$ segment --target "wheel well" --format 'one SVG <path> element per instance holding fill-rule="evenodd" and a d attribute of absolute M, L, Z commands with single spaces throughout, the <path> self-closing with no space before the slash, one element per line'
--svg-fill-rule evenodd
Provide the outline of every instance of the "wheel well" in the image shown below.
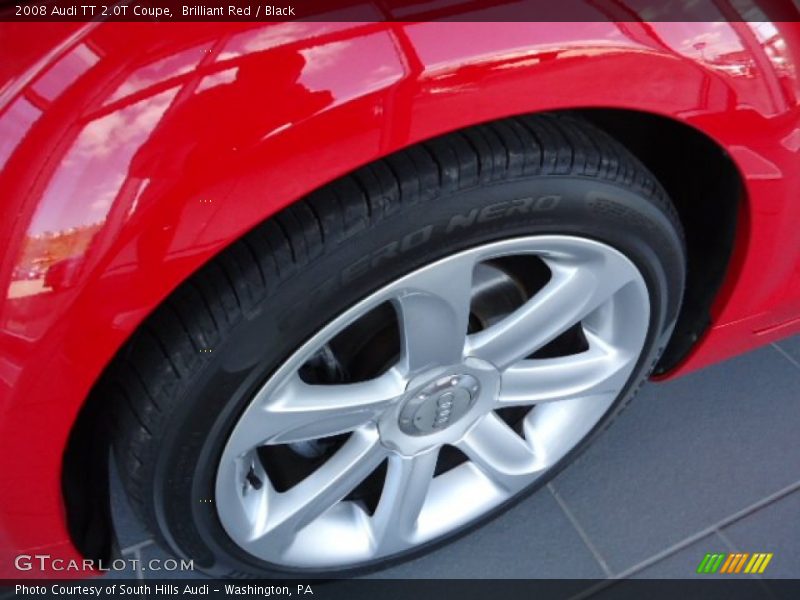
<path fill-rule="evenodd" d="M 677 210 L 686 235 L 688 262 L 686 289 L 680 314 L 673 335 L 653 373 L 663 374 L 679 364 L 710 325 L 712 307 L 730 266 L 736 236 L 743 233 L 738 226 L 745 191 L 739 172 L 727 153 L 711 139 L 694 128 L 668 118 L 646 113 L 615 109 L 587 109 L 574 112 L 603 129 L 637 156 L 664 186 Z"/>
<path fill-rule="evenodd" d="M 110 430 L 107 407 L 98 394 L 93 393 L 96 385 L 81 410 L 69 436 L 63 460 L 61 484 L 66 511 L 67 528 L 73 544 L 84 557 L 107 562 L 118 553 L 117 543 L 112 521 L 109 479 Z"/>
<path fill-rule="evenodd" d="M 735 166 L 722 149 L 706 136 L 690 127 L 666 118 L 632 111 L 604 109 L 588 109 L 569 112 L 589 120 L 626 146 L 655 174 L 667 191 L 675 204 L 686 233 L 689 268 L 686 294 L 674 334 L 657 367 L 656 373 L 663 373 L 676 365 L 688 352 L 709 325 L 711 307 L 728 269 L 736 232 L 737 218 L 743 187 Z M 108 560 L 116 549 L 110 504 L 109 477 L 108 401 L 96 393 L 91 393 L 72 429 L 64 457 L 62 484 L 70 536 L 77 549 L 86 557 Z M 116 356 L 126 353 L 124 345 Z"/>

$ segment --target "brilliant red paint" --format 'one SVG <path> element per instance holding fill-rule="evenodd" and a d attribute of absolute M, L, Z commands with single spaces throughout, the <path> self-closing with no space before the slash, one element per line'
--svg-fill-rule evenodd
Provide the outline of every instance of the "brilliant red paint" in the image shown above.
<path fill-rule="evenodd" d="M 0 502 L 0 575 L 13 576 L 13 556 L 33 550 L 75 559 L 65 526 L 60 484 L 62 450 L 75 417 L 100 372 L 140 322 L 180 282 L 242 233 L 313 189 L 383 155 L 438 134 L 509 115 L 578 107 L 612 107 L 660 114 L 698 128 L 728 151 L 743 175 L 747 196 L 733 264 L 713 310 L 713 326 L 676 375 L 800 330 L 800 201 L 800 86 L 796 70 L 800 57 L 800 26 L 796 23 L 753 24 L 741 23 L 296 23 L 276 24 L 1 24 L 0 99 L 0 241 Z"/>

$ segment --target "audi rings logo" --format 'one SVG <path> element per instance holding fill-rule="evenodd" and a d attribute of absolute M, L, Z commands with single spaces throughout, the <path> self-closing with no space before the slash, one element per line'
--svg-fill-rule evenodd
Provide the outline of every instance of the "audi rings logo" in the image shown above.
<path fill-rule="evenodd" d="M 433 425 L 437 429 L 443 428 L 447 426 L 451 418 L 454 398 L 453 394 L 448 392 L 444 394 L 437 399 L 437 408 Z"/>

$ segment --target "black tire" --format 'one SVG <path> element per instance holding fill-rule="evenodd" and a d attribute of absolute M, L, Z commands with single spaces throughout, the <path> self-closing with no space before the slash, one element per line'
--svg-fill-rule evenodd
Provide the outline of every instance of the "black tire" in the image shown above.
<path fill-rule="evenodd" d="M 158 540 L 171 554 L 194 559 L 196 566 L 217 576 L 285 576 L 288 572 L 243 553 L 224 532 L 212 504 L 200 502 L 213 496 L 216 461 L 234 423 L 255 390 L 300 343 L 360 298 L 409 271 L 460 250 L 491 241 L 523 235 L 557 233 L 587 237 L 609 244 L 630 258 L 643 274 L 651 299 L 651 321 L 646 344 L 633 376 L 609 413 L 584 442 L 551 471 L 552 476 L 622 409 L 651 371 L 665 345 L 677 317 L 683 290 L 686 260 L 682 231 L 676 212 L 656 179 L 622 146 L 590 124 L 570 116 L 539 115 L 498 121 L 430 140 L 362 168 L 295 203 L 238 240 L 178 288 L 138 330 L 109 369 L 101 385 L 114 407 L 114 452 L 121 477 L 134 508 Z M 487 515 L 483 522 L 505 510 L 523 494 Z M 380 569 L 386 562 L 367 566 Z"/>

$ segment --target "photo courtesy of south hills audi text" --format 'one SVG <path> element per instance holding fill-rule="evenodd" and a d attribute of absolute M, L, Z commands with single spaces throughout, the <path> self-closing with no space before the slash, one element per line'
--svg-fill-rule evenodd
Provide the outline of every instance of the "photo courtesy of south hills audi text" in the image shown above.
<path fill-rule="evenodd" d="M 94 583 L 90 585 L 78 583 L 57 583 L 41 585 L 35 584 L 14 584 L 14 595 L 18 597 L 34 597 L 39 596 L 56 597 L 61 596 L 74 597 L 114 597 L 139 598 L 152 596 L 207 596 L 220 594 L 237 596 L 242 595 L 252 597 L 314 597 L 312 585 L 304 583 L 288 585 L 268 585 L 244 583 L 222 583 L 216 582 L 212 584 L 206 583 L 196 584 L 176 583 Z"/>

